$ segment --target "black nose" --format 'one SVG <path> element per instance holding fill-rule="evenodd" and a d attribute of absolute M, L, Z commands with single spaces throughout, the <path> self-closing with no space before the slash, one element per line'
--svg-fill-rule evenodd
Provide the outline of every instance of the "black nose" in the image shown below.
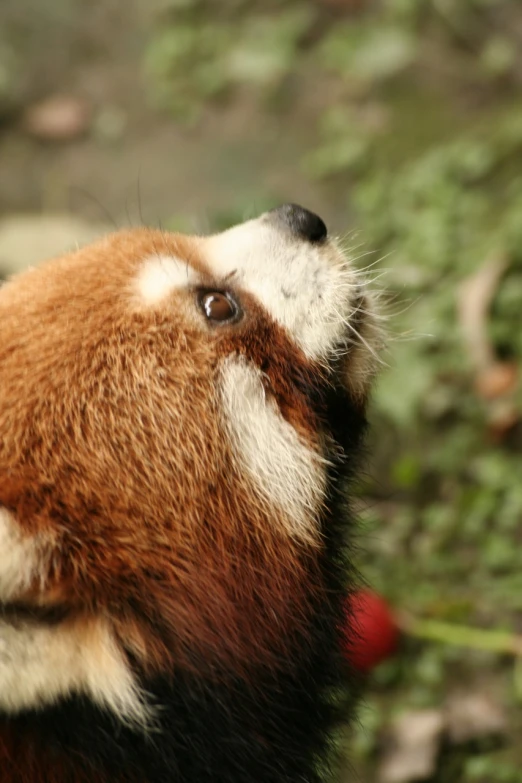
<path fill-rule="evenodd" d="M 327 229 L 325 224 L 319 216 L 308 210 L 296 204 L 285 204 L 273 210 L 272 214 L 276 215 L 294 234 L 313 243 L 319 243 L 324 241 L 327 237 Z"/>

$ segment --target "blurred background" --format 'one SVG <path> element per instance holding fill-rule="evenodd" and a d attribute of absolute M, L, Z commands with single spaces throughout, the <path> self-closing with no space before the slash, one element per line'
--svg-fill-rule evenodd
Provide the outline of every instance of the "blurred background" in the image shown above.
<path fill-rule="evenodd" d="M 522 639 L 522 399 L 519 376 L 522 345 L 522 4 L 517 0 L 71 0 L 2 0 L 0 7 L 0 272 L 4 275 L 109 229 L 143 223 L 191 231 L 218 229 L 285 201 L 297 201 L 318 212 L 345 242 L 380 294 L 391 338 L 370 413 L 373 430 L 366 473 L 359 487 L 362 523 L 357 561 L 367 581 L 387 600 L 405 633 L 398 654 L 372 671 L 358 721 L 345 743 L 350 759 L 341 780 L 368 783 L 522 782 Z"/>

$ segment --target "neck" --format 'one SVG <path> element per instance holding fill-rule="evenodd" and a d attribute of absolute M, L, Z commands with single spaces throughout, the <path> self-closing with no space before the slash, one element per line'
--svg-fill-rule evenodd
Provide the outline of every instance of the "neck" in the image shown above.
<path fill-rule="evenodd" d="M 252 670 L 249 679 L 213 672 L 206 677 L 178 670 L 172 677 L 140 682 L 157 708 L 158 727 L 149 734 L 125 725 L 111 713 L 96 705 L 86 697 L 70 696 L 53 705 L 0 718 L 0 783 L 121 783 L 250 783 L 261 780 L 265 783 L 317 783 L 325 778 L 317 770 L 323 768 L 329 735 L 339 716 L 339 695 L 345 683 L 340 654 L 339 628 L 341 624 L 345 568 L 326 552 L 323 573 L 326 589 L 312 610 L 306 635 L 293 637 L 286 661 L 292 664 L 276 673 L 273 666 Z M 339 552 L 339 542 L 329 541 L 325 549 Z M 336 706 L 330 701 L 335 691 Z"/>
<path fill-rule="evenodd" d="M 0 721 L 0 783 L 117 783 L 212 783 L 216 781 L 290 783 L 320 781 L 315 769 L 333 719 L 333 709 L 324 694 L 325 687 L 332 684 L 332 663 L 313 655 L 305 666 L 285 676 L 260 675 L 253 686 L 240 681 L 204 683 L 191 676 L 178 676 L 170 683 L 160 680 L 145 686 L 159 705 L 159 727 L 148 735 L 124 725 L 87 699 L 72 697 L 38 712 L 29 711 Z"/>
<path fill-rule="evenodd" d="M 337 478 L 332 483 L 330 513 L 323 526 L 323 554 L 320 560 L 321 580 L 325 588 L 312 603 L 306 632 L 294 631 L 286 659 L 290 663 L 284 671 L 274 672 L 275 666 L 255 668 L 249 679 L 216 674 L 207 668 L 208 676 L 177 670 L 171 677 L 140 683 L 157 707 L 158 727 L 147 735 L 126 725 L 85 697 L 71 696 L 43 709 L 0 716 L 0 783 L 120 783 L 250 783 L 261 780 L 266 783 L 317 783 L 324 779 L 325 758 L 330 733 L 339 717 L 346 718 L 345 704 L 338 703 L 345 684 L 340 652 L 339 630 L 343 620 L 344 584 L 348 571 L 340 556 L 343 551 L 343 529 L 350 521 L 345 519 Z M 347 697 L 353 698 L 353 686 Z"/>

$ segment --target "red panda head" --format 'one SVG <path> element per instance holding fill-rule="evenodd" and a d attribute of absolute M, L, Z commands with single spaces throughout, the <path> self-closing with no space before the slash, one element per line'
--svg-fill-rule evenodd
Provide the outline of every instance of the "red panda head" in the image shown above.
<path fill-rule="evenodd" d="M 324 545 L 324 520 L 331 502 L 330 467 L 342 464 L 359 435 L 348 423 L 361 419 L 373 370 L 377 334 L 369 296 L 349 261 L 315 215 L 289 204 L 215 236 L 189 237 L 144 228 L 119 233 L 17 276 L 0 288 L 0 713 L 9 715 L 52 704 L 77 692 L 130 721 L 146 724 L 152 711 L 141 686 L 144 677 L 194 670 L 209 676 L 291 666 L 287 653 L 298 637 L 305 647 L 313 603 L 326 588 L 319 563 Z M 331 414 L 331 398 L 338 410 L 347 419 L 337 427 Z"/>

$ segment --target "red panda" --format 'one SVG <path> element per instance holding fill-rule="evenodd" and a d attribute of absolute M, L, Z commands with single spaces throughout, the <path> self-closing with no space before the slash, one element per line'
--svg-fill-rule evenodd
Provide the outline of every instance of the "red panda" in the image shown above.
<path fill-rule="evenodd" d="M 342 611 L 352 575 L 345 553 L 352 523 L 344 492 L 361 450 L 368 390 L 374 371 L 378 332 L 370 293 L 319 217 L 297 205 L 285 205 L 214 236 L 184 236 L 146 228 L 122 231 L 14 277 L 0 291 L 0 783 L 312 783 L 324 779 L 332 728 L 347 685 L 340 644 Z"/>

